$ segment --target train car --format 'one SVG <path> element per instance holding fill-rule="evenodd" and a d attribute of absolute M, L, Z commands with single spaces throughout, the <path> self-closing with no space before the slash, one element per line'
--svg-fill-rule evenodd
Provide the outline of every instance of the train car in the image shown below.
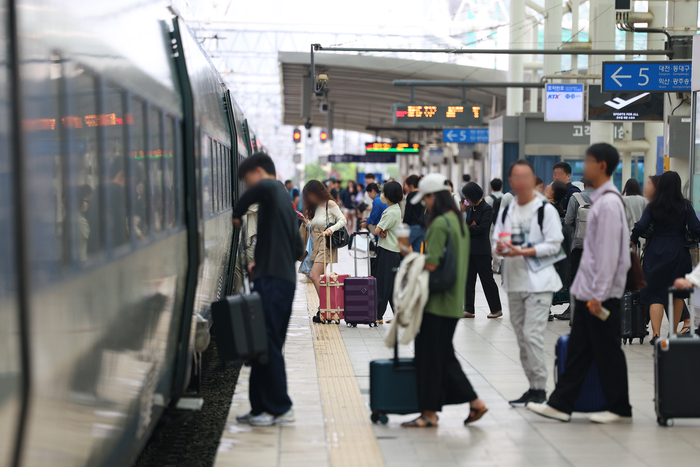
<path fill-rule="evenodd" d="M 0 37 L 5 38 L 0 69 L 0 427 L 0 467 L 130 466 L 164 410 L 173 406 L 197 380 L 195 333 L 207 329 L 210 303 L 231 290 L 230 272 L 237 239 L 229 213 L 240 189 L 235 173 L 240 160 L 252 152 L 246 120 L 212 63 L 166 1 L 90 2 L 83 0 L 0 0 Z"/>

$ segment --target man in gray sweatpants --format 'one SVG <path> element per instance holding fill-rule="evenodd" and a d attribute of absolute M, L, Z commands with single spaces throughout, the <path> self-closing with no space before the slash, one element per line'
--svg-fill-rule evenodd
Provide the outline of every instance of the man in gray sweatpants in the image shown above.
<path fill-rule="evenodd" d="M 546 198 L 534 189 L 536 177 L 530 163 L 524 159 L 519 159 L 510 166 L 509 181 L 516 197 L 497 219 L 492 239 L 495 252 L 504 258 L 502 263 L 503 285 L 508 294 L 510 317 L 520 350 L 520 359 L 531 388 L 518 399 L 509 402 L 512 406 L 523 407 L 529 402 L 546 402 L 546 389 L 547 371 L 545 361 L 544 336 L 553 294 L 563 286 L 554 264 L 566 256 L 561 249 L 563 238 L 560 219 L 557 211 Z"/>

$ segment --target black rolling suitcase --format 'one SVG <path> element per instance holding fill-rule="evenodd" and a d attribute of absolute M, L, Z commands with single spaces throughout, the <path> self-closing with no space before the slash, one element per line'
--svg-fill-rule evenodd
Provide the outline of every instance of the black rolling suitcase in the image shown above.
<path fill-rule="evenodd" d="M 623 344 L 632 343 L 633 339 L 638 338 L 640 343 L 643 343 L 647 333 L 647 325 L 648 321 L 646 317 L 647 310 L 640 302 L 640 295 L 639 291 L 626 291 L 623 296 L 621 311 L 621 332 Z"/>
<path fill-rule="evenodd" d="M 212 304 L 213 323 L 212 328 L 216 340 L 219 357 L 222 363 L 233 362 L 240 364 L 255 360 L 263 364 L 268 362 L 268 344 L 264 313 L 260 295 L 256 291 L 251 292 L 247 278 L 244 282 L 244 292 L 223 299 Z"/>
<path fill-rule="evenodd" d="M 693 333 L 678 335 L 672 333 L 670 328 L 668 338 L 656 340 L 654 356 L 655 374 L 655 404 L 658 424 L 662 426 L 670 426 L 669 421 L 676 418 L 700 418 L 700 398 L 697 397 L 700 386 L 700 337 Z M 692 290 L 680 290 L 669 288 L 669 315 L 673 317 L 673 298 L 690 298 L 691 308 L 693 304 L 693 297 Z M 692 330 L 694 327 L 694 312 L 690 312 Z"/>

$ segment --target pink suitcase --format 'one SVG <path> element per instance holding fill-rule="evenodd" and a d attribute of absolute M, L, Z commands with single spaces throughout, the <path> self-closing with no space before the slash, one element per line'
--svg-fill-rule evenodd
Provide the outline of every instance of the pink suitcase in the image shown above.
<path fill-rule="evenodd" d="M 344 308 L 345 304 L 344 291 L 345 280 L 350 276 L 346 274 L 341 275 L 331 272 L 322 276 L 319 283 L 320 287 L 320 313 L 321 319 L 327 322 L 339 323 L 341 319 L 344 319 Z"/>

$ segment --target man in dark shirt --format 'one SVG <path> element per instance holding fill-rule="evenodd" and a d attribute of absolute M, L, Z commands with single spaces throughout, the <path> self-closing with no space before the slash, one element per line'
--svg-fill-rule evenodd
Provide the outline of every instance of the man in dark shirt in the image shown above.
<path fill-rule="evenodd" d="M 411 175 L 404 181 L 404 190 L 406 194 L 406 203 L 403 222 L 410 226 L 410 233 L 409 242 L 414 252 L 421 252 L 421 247 L 425 237 L 426 231 L 426 227 L 427 209 L 421 204 L 412 204 L 411 201 L 418 193 L 418 185 L 421 177 L 417 175 Z"/>
<path fill-rule="evenodd" d="M 282 351 L 291 314 L 296 282 L 295 262 L 302 256 L 304 250 L 290 196 L 282 183 L 276 180 L 275 165 L 269 156 L 263 153 L 257 153 L 241 162 L 238 171 L 238 178 L 244 180 L 248 189 L 241 197 L 232 214 L 234 226 L 240 227 L 242 218 L 250 205 L 258 203 L 258 229 L 254 263 L 249 266 L 249 271 L 254 280 L 254 290 L 260 294 L 267 328 L 269 362 L 264 365 L 257 362 L 252 363 L 249 385 L 250 413 L 237 417 L 238 423 L 248 423 L 254 426 L 267 426 L 295 421 L 291 400 L 288 394 L 284 358 Z"/>
<path fill-rule="evenodd" d="M 564 212 L 566 212 L 570 198 L 573 194 L 581 191 L 580 189 L 571 183 L 572 167 L 566 162 L 562 161 L 557 163 L 553 167 L 553 179 L 556 181 L 560 181 L 566 184 L 567 188 L 567 196 L 560 202 Z"/>

